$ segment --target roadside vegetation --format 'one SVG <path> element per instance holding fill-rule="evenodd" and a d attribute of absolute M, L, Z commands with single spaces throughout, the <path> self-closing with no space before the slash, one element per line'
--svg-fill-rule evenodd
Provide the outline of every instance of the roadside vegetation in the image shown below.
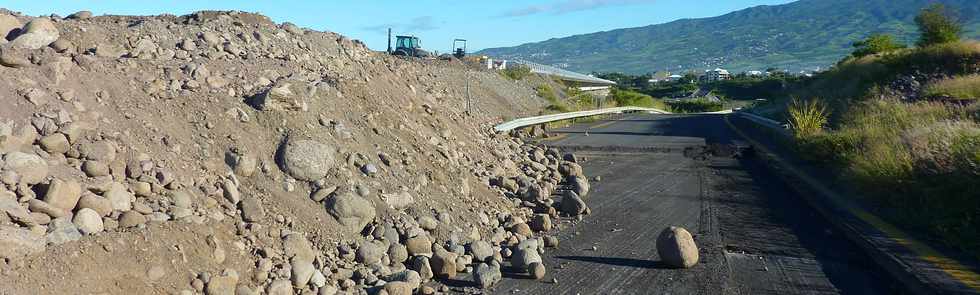
<path fill-rule="evenodd" d="M 855 52 L 830 70 L 790 86 L 786 96 L 807 99 L 787 99 L 756 108 L 763 113 L 773 114 L 782 109 L 782 117 L 793 127 L 796 150 L 808 160 L 836 172 L 840 181 L 853 187 L 888 220 L 980 258 L 980 103 L 980 42 L 959 40 L 958 23 L 942 5 L 933 5 L 923 10 L 916 21 L 923 35 L 913 49 L 894 44 L 888 36 L 876 35 L 855 44 Z"/>
<path fill-rule="evenodd" d="M 505 68 L 505 69 L 500 71 L 500 74 L 512 80 L 522 80 L 532 74 L 531 70 L 529 67 L 521 65 L 516 65 Z"/>

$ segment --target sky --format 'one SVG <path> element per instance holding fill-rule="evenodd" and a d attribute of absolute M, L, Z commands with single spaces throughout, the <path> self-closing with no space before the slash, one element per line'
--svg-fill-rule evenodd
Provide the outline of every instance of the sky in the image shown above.
<path fill-rule="evenodd" d="M 532 1 L 510 0 L 479 1 L 421 0 L 397 1 L 365 0 L 331 1 L 327 0 L 278 0 L 274 1 L 196 0 L 141 1 L 125 0 L 0 0 L 0 7 L 34 16 L 54 14 L 65 16 L 80 10 L 90 10 L 96 15 L 108 14 L 123 15 L 155 15 L 164 13 L 182 15 L 201 10 L 236 10 L 262 13 L 277 22 L 289 22 L 316 30 L 336 32 L 361 41 L 376 50 L 384 50 L 387 46 L 386 31 L 390 26 L 395 34 L 420 36 L 423 48 L 443 52 L 450 50 L 454 38 L 468 39 L 468 51 L 494 47 L 505 47 L 572 35 L 670 22 L 677 19 L 711 17 L 754 6 L 785 4 L 793 0 L 550 0 Z"/>

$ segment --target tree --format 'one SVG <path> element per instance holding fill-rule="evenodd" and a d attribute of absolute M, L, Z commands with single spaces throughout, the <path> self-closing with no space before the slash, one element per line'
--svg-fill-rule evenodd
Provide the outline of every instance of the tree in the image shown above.
<path fill-rule="evenodd" d="M 896 42 L 893 36 L 885 34 L 873 34 L 864 40 L 856 42 L 852 45 L 857 49 L 851 54 L 855 57 L 861 57 L 891 51 L 898 49 L 904 48 L 905 46 Z"/>
<path fill-rule="evenodd" d="M 962 26 L 957 18 L 941 4 L 937 3 L 923 9 L 915 19 L 915 21 L 919 28 L 921 35 L 917 44 L 920 48 L 932 45 L 950 43 L 959 41 L 960 35 L 962 31 Z"/>

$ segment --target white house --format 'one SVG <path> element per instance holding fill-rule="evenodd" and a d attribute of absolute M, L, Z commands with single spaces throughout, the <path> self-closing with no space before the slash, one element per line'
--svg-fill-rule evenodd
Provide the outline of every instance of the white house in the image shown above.
<path fill-rule="evenodd" d="M 706 72 L 704 77 L 706 81 L 711 82 L 716 81 L 727 80 L 731 79 L 731 74 L 727 70 L 719 68 L 714 69 L 706 71 Z"/>

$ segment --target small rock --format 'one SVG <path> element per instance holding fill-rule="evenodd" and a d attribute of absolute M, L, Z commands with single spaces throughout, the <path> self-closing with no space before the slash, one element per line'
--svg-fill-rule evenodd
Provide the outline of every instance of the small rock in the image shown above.
<path fill-rule="evenodd" d="M 536 214 L 531 221 L 530 227 L 535 231 L 550 231 L 553 226 L 549 215 L 545 214 Z"/>
<path fill-rule="evenodd" d="M 390 245 L 388 251 L 388 256 L 392 263 L 404 263 L 407 259 L 409 255 L 408 250 L 407 252 L 407 247 L 396 242 Z"/>
<path fill-rule="evenodd" d="M 511 232 L 525 237 L 529 237 L 534 234 L 533 233 L 530 228 L 526 223 L 519 223 L 514 225 L 511 229 Z"/>
<path fill-rule="evenodd" d="M 469 246 L 470 252 L 475 260 L 484 262 L 488 262 L 493 256 L 493 249 L 489 242 L 478 240 L 473 242 Z"/>
<path fill-rule="evenodd" d="M 384 291 L 386 291 L 388 295 L 412 295 L 414 288 L 409 283 L 405 282 L 390 282 L 384 285 Z"/>
<path fill-rule="evenodd" d="M 21 152 L 10 152 L 4 156 L 4 169 L 15 172 L 20 178 L 20 182 L 30 185 L 41 183 L 48 174 L 48 166 L 46 161 L 40 157 L 34 154 L 29 154 Z"/>
<path fill-rule="evenodd" d="M 559 244 L 559 239 L 558 241 L 557 237 L 552 236 L 548 235 L 550 236 L 544 236 L 543 239 L 545 248 L 546 247 L 553 248 L 557 248 Z"/>
<path fill-rule="evenodd" d="M 378 170 L 377 166 L 371 163 L 370 163 L 363 165 L 361 168 L 361 172 L 365 174 L 365 175 L 372 176 L 378 173 L 379 170 Z"/>
<path fill-rule="evenodd" d="M 303 288 L 308 284 L 312 277 L 315 271 L 315 268 L 312 261 L 308 261 L 294 257 L 291 261 L 291 277 L 294 287 L 299 288 Z"/>
<path fill-rule="evenodd" d="M 423 281 L 427 281 L 433 278 L 434 274 L 432 269 L 430 265 L 429 258 L 425 256 L 416 256 L 412 262 L 411 269 L 417 272 Z"/>
<path fill-rule="evenodd" d="M 128 191 L 125 185 L 117 182 L 114 182 L 109 185 L 109 189 L 104 193 L 104 197 L 109 200 L 112 205 L 113 210 L 126 211 L 132 210 L 132 202 L 133 194 Z"/>
<path fill-rule="evenodd" d="M 562 200 L 560 205 L 561 211 L 571 216 L 575 216 L 580 215 L 585 213 L 587 206 L 583 200 L 576 193 L 572 191 L 564 191 Z"/>
<path fill-rule="evenodd" d="M 87 176 L 92 177 L 97 177 L 106 176 L 110 174 L 110 170 L 108 166 L 104 163 L 96 161 L 85 161 L 82 166 L 82 171 L 86 173 Z"/>
<path fill-rule="evenodd" d="M 55 245 L 63 244 L 69 242 L 78 240 L 82 238 L 82 234 L 70 219 L 66 217 L 53 219 L 48 226 L 46 238 L 47 243 Z"/>
<path fill-rule="evenodd" d="M 331 186 L 329 187 L 325 187 L 318 190 L 311 196 L 311 199 L 316 202 L 319 202 L 324 200 L 335 192 L 339 187 L 337 186 Z"/>
<path fill-rule="evenodd" d="M 380 262 L 385 252 L 380 244 L 376 242 L 364 242 L 357 250 L 356 254 L 356 258 L 357 262 L 365 264 L 372 264 Z"/>
<path fill-rule="evenodd" d="M 327 211 L 342 225 L 350 232 L 359 232 L 370 222 L 375 218 L 376 213 L 373 203 L 363 198 L 355 196 L 349 193 L 345 193 L 326 200 L 326 205 Z"/>
<path fill-rule="evenodd" d="M 257 198 L 253 197 L 249 197 L 242 200 L 240 204 L 242 212 L 242 216 L 245 221 L 250 222 L 256 222 L 260 220 L 265 217 L 265 212 L 264 208 L 261 203 Z"/>
<path fill-rule="evenodd" d="M 239 278 L 236 274 L 227 274 L 213 277 L 207 282 L 207 286 L 205 290 L 205 294 L 210 295 L 234 295 Z M 290 283 L 287 280 L 286 284 Z"/>
<path fill-rule="evenodd" d="M 113 208 L 112 203 L 107 199 L 91 193 L 84 193 L 78 201 L 77 208 L 88 208 L 96 211 L 102 216 L 108 216 L 112 212 Z"/>
<path fill-rule="evenodd" d="M 423 234 L 407 239 L 405 243 L 409 255 L 412 256 L 424 255 L 428 255 L 432 253 L 431 246 L 432 248 L 432 243 L 428 236 Z"/>
<path fill-rule="evenodd" d="M 86 11 L 82 10 L 84 11 L 79 11 L 68 16 L 66 17 L 69 19 L 75 19 L 79 20 L 91 18 L 94 14 L 90 11 Z"/>

